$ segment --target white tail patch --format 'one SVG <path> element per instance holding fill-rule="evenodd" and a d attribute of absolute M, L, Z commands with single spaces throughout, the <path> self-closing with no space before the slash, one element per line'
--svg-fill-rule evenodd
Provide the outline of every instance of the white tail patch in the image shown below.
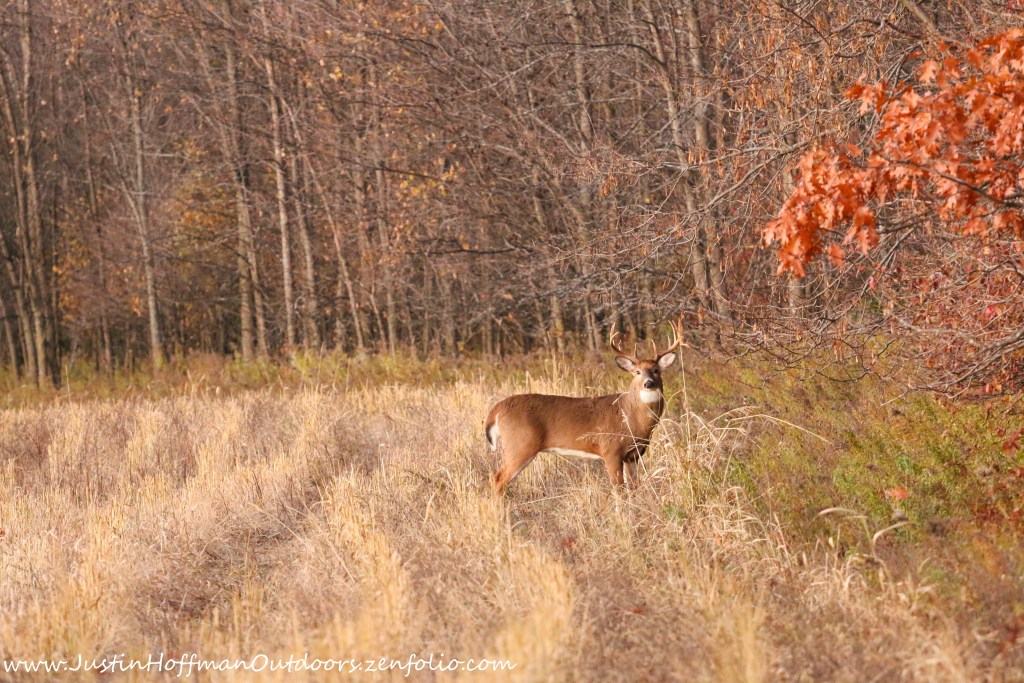
<path fill-rule="evenodd" d="M 497 451 L 497 442 L 499 435 L 499 430 L 497 420 L 486 430 L 486 438 L 492 451 Z"/>

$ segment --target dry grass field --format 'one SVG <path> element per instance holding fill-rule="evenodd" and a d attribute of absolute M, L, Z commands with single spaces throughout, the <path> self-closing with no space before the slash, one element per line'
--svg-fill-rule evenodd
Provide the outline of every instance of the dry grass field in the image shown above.
<path fill-rule="evenodd" d="M 616 513 L 602 465 L 547 454 L 537 459 L 498 501 L 484 487 L 495 460 L 484 444 L 481 422 L 490 404 L 510 392 L 527 390 L 580 394 L 616 387 L 622 379 L 609 364 L 577 371 L 549 365 L 535 379 L 519 371 L 501 385 L 482 371 L 432 382 L 314 382 L 228 394 L 203 385 L 166 397 L 81 400 L 66 396 L 0 413 L 0 655 L 7 660 L 123 654 L 129 658 L 196 653 L 205 659 L 302 656 L 406 659 L 409 655 L 508 659 L 517 667 L 509 673 L 414 672 L 409 680 L 626 681 L 949 681 L 1020 680 L 1024 677 L 1021 551 L 1011 509 L 1014 491 L 996 500 L 1006 519 L 982 515 L 975 492 L 995 495 L 995 484 L 1010 456 L 970 432 L 979 415 L 948 412 L 930 399 L 906 398 L 883 407 L 879 396 L 833 393 L 794 381 L 761 385 L 732 365 L 672 372 L 666 381 L 674 395 L 644 466 L 643 482 Z M 910 525 L 892 529 L 884 486 L 905 486 Z M 946 478 L 936 465 L 951 442 L 975 459 Z M 256 680 L 336 680 L 337 675 L 276 672 Z M 253 672 L 204 673 L 198 680 L 254 680 Z M 402 671 L 348 676 L 353 680 L 401 680 Z M 136 671 L 114 677 L 146 680 L 160 677 Z M 972 487 L 964 494 L 948 482 L 967 479 Z M 0 677 L 23 681 L 33 676 L 0 672 Z"/>

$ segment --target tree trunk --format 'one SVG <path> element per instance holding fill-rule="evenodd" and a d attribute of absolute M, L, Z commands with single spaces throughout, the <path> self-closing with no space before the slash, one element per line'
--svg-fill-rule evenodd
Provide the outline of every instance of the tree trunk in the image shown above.
<path fill-rule="evenodd" d="M 4 257 L 7 262 L 17 305 L 26 362 L 26 376 L 41 385 L 50 384 L 58 375 L 52 321 L 48 315 L 51 302 L 49 294 L 53 271 L 47 260 L 47 238 L 39 193 L 39 179 L 36 170 L 33 105 L 36 88 L 33 77 L 33 37 L 31 25 L 31 7 L 28 0 L 17 0 L 18 53 L 0 51 L 0 103 L 10 142 L 16 225 L 15 239 L 16 255 L 4 243 Z"/>
<path fill-rule="evenodd" d="M 36 355 L 36 347 L 33 330 L 24 295 L 21 291 L 16 290 L 16 302 L 18 313 L 18 319 L 21 335 L 22 352 L 25 359 L 24 377 L 32 382 L 38 382 L 37 366 L 39 360 Z"/>
<path fill-rule="evenodd" d="M 375 135 L 373 149 L 375 214 L 381 258 L 379 266 L 381 274 L 380 282 L 385 295 L 386 339 L 389 354 L 394 355 L 396 351 L 397 335 L 396 305 L 393 288 L 393 275 L 391 265 L 391 248 L 389 235 L 387 178 L 385 173 L 383 151 L 380 144 L 382 125 L 380 107 L 374 106 L 372 116 Z M 370 82 L 376 86 L 376 68 L 370 66 Z"/>
<path fill-rule="evenodd" d="M 126 88 L 129 101 L 135 169 L 133 206 L 142 248 L 149 323 L 149 340 L 151 361 L 155 370 L 161 368 L 164 363 L 164 340 L 159 317 L 155 257 L 151 241 L 145 156 L 145 140 L 142 122 L 141 93 L 138 89 L 130 64 L 126 69 Z M 129 60 L 131 56 L 126 54 L 124 59 Z"/>
<path fill-rule="evenodd" d="M 240 344 L 243 361 L 253 360 L 257 350 L 254 309 L 254 286 L 253 279 L 255 256 L 247 189 L 247 175 L 241 155 L 241 144 L 238 138 L 241 126 L 241 113 L 238 105 L 237 76 L 234 50 L 232 46 L 225 45 L 225 77 L 228 123 L 219 127 L 223 153 L 231 166 L 234 187 L 237 231 L 237 262 L 239 285 Z M 266 353 L 265 328 L 259 343 L 259 351 L 262 356 Z M 212 75 L 207 65 L 205 70 L 211 91 L 215 91 Z"/>
<path fill-rule="evenodd" d="M 594 113 L 587 68 L 582 49 L 587 40 L 577 0 L 563 0 L 563 7 L 569 18 L 574 43 L 572 55 L 575 93 L 578 107 L 577 128 L 580 138 L 581 155 L 586 159 L 592 156 L 595 136 Z M 589 250 L 596 227 L 596 218 L 601 212 L 596 210 L 594 204 L 594 194 L 587 184 L 580 187 L 579 208 L 573 207 L 582 244 L 589 245 L 580 255 L 581 276 L 587 283 L 584 289 L 584 331 L 589 351 L 596 352 L 600 344 L 600 335 L 597 331 L 596 315 L 593 310 L 592 289 L 588 278 L 592 268 L 592 255 Z"/>
<path fill-rule="evenodd" d="M 696 98 L 693 117 L 696 142 L 700 156 L 699 161 L 707 162 L 713 149 L 713 145 L 709 130 L 709 116 L 707 102 L 707 85 L 710 79 L 706 72 L 703 48 L 703 37 L 696 0 L 686 0 L 685 7 L 686 32 L 693 89 Z M 723 322 L 730 322 L 732 317 L 730 304 L 725 292 L 723 257 L 723 246 L 718 228 L 712 215 L 711 220 L 704 221 L 704 252 L 711 295 L 718 315 Z M 691 186 L 697 187 L 701 179 L 698 170 L 692 170 L 690 176 Z"/>
<path fill-rule="evenodd" d="M 7 349 L 9 365 L 16 378 L 18 373 L 18 354 L 10 317 L 6 301 L 4 296 L 0 296 L 0 315 L 3 319 L 3 328 L 5 344 Z"/>
<path fill-rule="evenodd" d="M 26 222 L 28 227 L 27 264 L 30 275 L 28 279 L 36 349 L 38 383 L 42 386 L 50 384 L 58 377 L 53 348 L 47 344 L 52 334 L 50 326 L 52 322 L 47 315 L 52 269 L 47 267 L 45 256 L 45 245 L 44 224 L 39 193 L 39 180 L 36 172 L 34 119 L 31 102 L 35 89 L 32 77 L 33 71 L 31 18 L 31 6 L 29 0 L 18 0 L 19 13 L 23 21 L 20 32 L 22 57 L 22 83 L 18 94 L 21 113 L 23 154 Z"/>
<path fill-rule="evenodd" d="M 94 222 L 96 233 L 96 275 L 98 288 L 102 294 L 97 306 L 99 316 L 101 349 L 99 353 L 101 371 L 109 376 L 113 371 L 113 356 L 108 311 L 107 277 L 105 239 L 100 212 L 97 187 L 95 177 L 92 149 L 90 109 L 86 95 L 84 81 L 79 81 L 80 95 L 84 124 L 84 150 L 86 181 L 86 192 L 90 219 Z"/>
<path fill-rule="evenodd" d="M 303 309 L 304 348 L 320 349 L 321 345 L 319 330 L 319 307 L 317 297 L 315 264 L 312 243 L 310 236 L 304 199 L 309 193 L 308 174 L 299 170 L 297 155 L 292 155 L 289 159 L 288 166 L 293 189 L 293 204 L 295 208 L 296 224 L 303 260 Z"/>
<path fill-rule="evenodd" d="M 659 24 L 648 2 L 645 1 L 642 6 L 649 28 L 656 58 L 659 67 L 658 78 L 665 96 L 666 113 L 678 165 L 681 173 L 689 175 L 690 162 L 679 109 L 679 95 L 669 61 L 669 52 L 660 33 Z M 697 219 L 697 203 L 693 188 L 685 181 L 682 185 L 684 202 L 693 233 L 689 242 L 688 259 L 694 283 L 694 293 L 700 304 L 710 310 L 709 282 L 705 250 L 706 240 L 703 227 Z"/>
<path fill-rule="evenodd" d="M 295 312 L 288 212 L 285 167 L 285 155 L 283 139 L 281 102 L 278 92 L 273 63 L 270 58 L 266 56 L 264 63 L 269 91 L 269 106 L 271 114 L 271 121 L 278 218 L 281 241 L 281 255 L 282 277 L 286 327 L 286 350 L 290 353 L 296 348 L 296 333 L 294 316 Z"/>
<path fill-rule="evenodd" d="M 357 351 L 366 347 L 363 332 L 364 325 L 361 320 L 357 301 L 354 292 L 353 282 L 350 274 L 341 239 L 340 229 L 335 219 L 331 206 L 312 161 L 309 158 L 306 168 L 316 192 L 324 208 L 325 216 L 332 234 L 332 238 L 339 269 L 338 279 L 337 306 L 338 310 L 336 324 L 335 341 L 339 346 L 343 344 L 345 325 L 341 310 L 342 287 L 347 297 L 350 314 L 352 318 L 356 340 Z M 358 206 L 357 211 L 357 224 L 361 215 L 361 192 L 356 192 Z"/>
<path fill-rule="evenodd" d="M 20 345 L 22 361 L 21 376 L 33 382 L 37 382 L 36 357 L 36 347 L 33 339 L 32 328 L 25 298 L 24 284 L 23 263 L 15 261 L 13 251 L 8 244 L 6 236 L 0 234 L 0 254 L 4 263 L 15 304 L 15 311 L 19 334 L 18 341 Z"/>
<path fill-rule="evenodd" d="M 243 359 L 250 360 L 257 354 L 265 357 L 268 352 L 265 311 L 260 281 L 249 197 L 249 175 L 243 149 L 241 108 L 239 104 L 237 59 L 234 46 L 227 40 L 224 45 L 224 88 L 227 111 L 221 111 L 219 98 L 210 98 L 210 103 L 216 110 L 215 122 L 222 153 L 232 172 L 237 230 L 237 264 L 239 283 L 240 346 Z M 200 66 L 203 71 L 209 92 L 215 93 L 223 89 L 214 74 L 206 48 L 209 39 L 205 33 L 201 33 L 201 38 L 195 42 Z"/>
<path fill-rule="evenodd" d="M 566 351 L 564 322 L 561 302 L 557 295 L 550 295 L 550 315 L 553 322 L 553 334 L 558 354 L 563 355 Z"/>
<path fill-rule="evenodd" d="M 790 314 L 796 317 L 803 317 L 807 303 L 807 289 L 805 279 L 796 277 L 791 274 L 786 279 L 786 301 Z M 791 195 L 795 188 L 792 170 L 783 171 L 782 178 L 783 189 L 787 197 Z M 790 148 L 795 146 L 797 139 L 795 133 L 787 133 L 782 138 Z"/>

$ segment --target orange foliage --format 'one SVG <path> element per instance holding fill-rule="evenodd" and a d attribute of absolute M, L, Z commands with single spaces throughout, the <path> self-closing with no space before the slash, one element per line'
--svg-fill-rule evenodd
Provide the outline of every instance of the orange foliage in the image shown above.
<path fill-rule="evenodd" d="M 942 60 L 926 60 L 918 70 L 915 84 L 895 88 L 885 83 L 867 84 L 861 80 L 848 90 L 848 97 L 862 102 L 861 113 L 876 112 L 879 127 L 865 147 L 833 144 L 807 153 L 799 163 L 800 179 L 776 218 L 765 227 L 764 243 L 778 245 L 779 271 L 802 276 L 807 262 L 824 251 L 828 235 L 842 236 L 841 244 L 854 246 L 865 253 L 879 242 L 876 208 L 906 197 L 931 207 L 944 226 L 964 234 L 986 235 L 993 231 L 1021 236 L 1024 232 L 1021 209 L 1024 204 L 1024 30 L 1016 29 L 988 38 L 959 57 L 944 47 Z M 835 263 L 841 262 L 845 252 L 833 240 L 826 253 Z"/>

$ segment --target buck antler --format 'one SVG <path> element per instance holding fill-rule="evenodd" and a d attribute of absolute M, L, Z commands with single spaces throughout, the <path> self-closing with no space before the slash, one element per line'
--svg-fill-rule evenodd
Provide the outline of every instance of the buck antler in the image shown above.
<path fill-rule="evenodd" d="M 622 338 L 622 334 L 613 328 L 609 340 L 609 344 L 613 351 L 620 355 L 629 359 L 635 363 L 639 361 L 636 356 L 636 348 L 633 354 L 629 354 L 622 349 L 619 342 Z"/>
<path fill-rule="evenodd" d="M 658 353 L 656 340 L 652 337 L 652 342 L 654 349 L 655 358 L 659 359 L 664 356 L 682 346 L 689 348 L 689 345 L 684 341 L 682 331 L 682 323 L 683 317 L 681 313 L 677 320 L 670 323 L 674 336 L 674 340 L 670 347 L 660 354 Z"/>

